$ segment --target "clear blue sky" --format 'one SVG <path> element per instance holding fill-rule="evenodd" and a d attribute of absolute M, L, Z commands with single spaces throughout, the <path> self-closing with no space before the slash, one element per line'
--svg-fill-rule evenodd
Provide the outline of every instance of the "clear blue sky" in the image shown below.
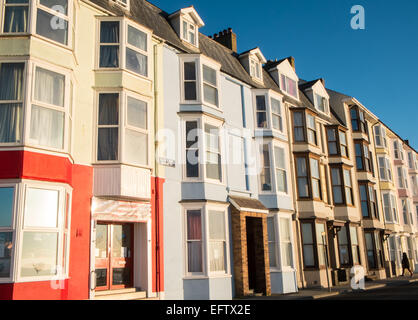
<path fill-rule="evenodd" d="M 300 0 L 259 0 L 255 1 L 211 0 L 149 0 L 153 4 L 170 13 L 193 4 L 206 24 L 200 31 L 208 36 L 230 27 L 237 33 L 239 52 L 259 46 L 267 59 L 283 58 L 294 55 L 296 62 L 296 70 L 300 78 L 308 80 L 324 77 L 327 87 L 355 97 L 375 114 L 387 125 L 404 139 L 409 139 L 411 146 L 418 150 L 418 0 Z M 352 5 L 363 5 L 365 12 L 365 30 L 353 30 L 350 25 L 351 17 L 350 10 Z"/>

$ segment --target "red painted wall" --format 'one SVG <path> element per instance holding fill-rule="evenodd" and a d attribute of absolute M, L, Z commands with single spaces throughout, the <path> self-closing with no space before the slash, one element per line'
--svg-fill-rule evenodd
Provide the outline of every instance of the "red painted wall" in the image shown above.
<path fill-rule="evenodd" d="M 152 286 L 153 292 L 164 292 L 164 261 L 163 238 L 163 185 L 165 180 L 161 178 L 156 177 L 152 177 L 151 182 L 152 197 L 151 201 L 152 213 Z"/>
<path fill-rule="evenodd" d="M 0 179 L 26 179 L 65 183 L 73 187 L 70 238 L 69 279 L 63 282 L 63 288 L 56 289 L 58 284 L 52 285 L 50 281 L 20 283 L 10 284 L 0 284 L 0 299 L 14 299 L 19 300 L 23 299 L 46 300 L 88 299 L 89 286 L 90 254 L 90 213 L 92 193 L 93 175 L 92 167 L 73 164 L 66 158 L 24 151 L 2 151 L 0 155 Z"/>

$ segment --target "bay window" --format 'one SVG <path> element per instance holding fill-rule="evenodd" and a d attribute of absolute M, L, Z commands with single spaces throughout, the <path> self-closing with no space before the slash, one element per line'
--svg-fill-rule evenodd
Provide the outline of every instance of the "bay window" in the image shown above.
<path fill-rule="evenodd" d="M 140 76 L 149 77 L 149 53 L 150 49 L 149 42 L 149 34 L 145 31 L 123 20 L 101 20 L 99 23 L 100 28 L 99 43 L 99 48 L 98 67 L 105 69 L 116 69 L 123 68 Z"/>
<path fill-rule="evenodd" d="M 35 67 L 35 76 L 33 98 L 31 109 L 30 130 L 30 139 L 34 144 L 42 146 L 49 147 L 56 149 L 64 149 L 65 123 L 66 76 L 40 67 Z"/>
<path fill-rule="evenodd" d="M 148 160 L 149 131 L 148 122 L 148 102 L 140 99 L 133 96 L 117 92 L 119 93 L 98 93 L 98 99 L 97 122 L 97 162 L 121 162 L 141 166 L 148 166 Z M 121 146 L 122 134 L 124 137 L 124 144 Z"/>
<path fill-rule="evenodd" d="M 327 128 L 328 148 L 328 152 L 330 156 L 341 156 L 346 158 L 350 157 L 348 155 L 348 150 L 347 137 L 345 132 L 336 128 L 330 127 L 332 128 Z"/>
<path fill-rule="evenodd" d="M 221 153 L 221 148 L 220 143 L 219 128 L 215 126 L 209 124 L 205 124 L 205 132 L 206 140 L 205 138 L 206 146 L 206 178 L 211 179 L 222 181 L 222 176 Z"/>
<path fill-rule="evenodd" d="M 4 6 L 3 29 L 3 33 L 24 33 L 28 32 L 28 27 L 29 23 L 28 19 L 29 15 L 29 0 L 4 0 Z"/>
<path fill-rule="evenodd" d="M 226 273 L 227 268 L 226 261 L 226 240 L 225 217 L 225 211 L 214 211 L 210 210 L 208 213 L 209 217 L 209 268 L 210 272 L 219 272 Z"/>
<path fill-rule="evenodd" d="M 275 218 L 276 217 L 272 216 L 267 218 L 268 243 L 269 257 L 269 264 L 270 268 L 275 268 L 278 266 L 277 255 L 276 231 L 275 224 L 276 226 Z"/>
<path fill-rule="evenodd" d="M 308 143 L 315 145 L 315 146 L 318 145 L 317 142 L 316 125 L 314 116 L 308 113 L 307 116 L 307 131 Z"/>
<path fill-rule="evenodd" d="M 202 215 L 201 210 L 187 210 L 187 218 L 186 216 L 187 224 L 187 263 L 187 273 L 203 273 L 203 243 L 202 220 Z"/>
<path fill-rule="evenodd" d="M 24 83 L 25 63 L 12 63 L 0 62 L 0 144 L 7 143 L 17 143 L 22 142 L 23 109 L 24 89 Z"/>
<path fill-rule="evenodd" d="M 386 148 L 387 146 L 386 132 L 384 127 L 380 125 L 374 127 L 375 138 L 375 142 L 377 147 Z"/>
<path fill-rule="evenodd" d="M 378 156 L 378 162 L 380 177 L 381 180 L 386 181 L 393 181 L 392 178 L 392 171 L 390 163 L 390 160 L 386 157 L 382 156 Z"/>
<path fill-rule="evenodd" d="M 199 178 L 199 148 L 198 141 L 199 143 L 198 136 L 198 121 L 186 121 L 186 178 Z"/>
<path fill-rule="evenodd" d="M 268 127 L 267 118 L 267 112 L 265 96 L 263 95 L 259 95 L 257 96 L 256 97 L 256 109 L 257 127 L 260 128 L 266 128 Z"/>
<path fill-rule="evenodd" d="M 279 147 L 275 146 L 274 149 L 275 168 L 276 176 L 277 191 L 280 192 L 286 193 L 288 192 L 287 185 L 287 180 L 285 151 L 284 148 Z"/>
<path fill-rule="evenodd" d="M 226 212 L 226 207 L 221 205 L 191 204 L 187 204 L 184 209 L 185 215 L 185 236 L 186 246 L 185 250 L 186 266 L 186 276 L 219 275 L 229 274 L 229 265 L 228 261 L 229 247 L 229 241 Z"/>
<path fill-rule="evenodd" d="M 348 205 L 352 206 L 354 204 L 353 199 L 352 181 L 351 177 L 351 173 L 350 169 L 348 169 L 342 166 L 343 167 L 331 167 L 331 176 L 333 193 L 334 205 Z"/>
<path fill-rule="evenodd" d="M 405 168 L 401 167 L 397 167 L 398 184 L 399 188 L 406 189 L 408 189 L 408 174 Z"/>
<path fill-rule="evenodd" d="M 295 98 L 298 98 L 298 91 L 297 82 L 283 74 L 281 74 L 280 77 L 280 89 L 284 91 L 291 96 Z"/>
<path fill-rule="evenodd" d="M 204 101 L 208 103 L 213 105 L 218 106 L 218 91 L 217 86 L 218 88 L 217 79 L 217 74 L 216 70 L 205 65 L 202 66 L 203 72 L 203 95 Z"/>
<path fill-rule="evenodd" d="M 360 196 L 361 206 L 362 216 L 365 218 L 373 218 L 378 219 L 378 212 L 376 200 L 376 191 L 374 190 L 372 185 L 370 185 L 363 183 L 359 183 Z"/>
<path fill-rule="evenodd" d="M 283 121 L 281 107 L 281 103 L 279 100 L 272 98 L 270 100 L 271 105 L 272 121 L 272 128 L 280 131 L 283 132 Z"/>
<path fill-rule="evenodd" d="M 11 186 L 0 187 L 0 248 L 3 248 L 0 251 L 0 279 L 7 279 L 11 277 L 12 261 L 12 256 L 14 243 L 13 234 L 14 199 L 15 191 L 15 187 Z"/>
<path fill-rule="evenodd" d="M 39 280 L 50 280 L 65 277 L 68 271 L 68 250 L 69 208 L 70 194 L 65 187 L 46 183 L 23 182 L 13 185 L 4 185 L 0 186 L 0 239 L 0 280 L 16 282 Z"/>
<path fill-rule="evenodd" d="M 303 253 L 303 262 L 305 267 L 315 267 L 316 263 L 315 252 L 315 246 L 313 234 L 314 224 L 312 223 L 302 223 L 301 226 L 302 231 Z"/>
<path fill-rule="evenodd" d="M 320 172 L 319 159 L 311 155 L 295 155 L 296 166 L 297 186 L 299 199 L 305 199 L 322 200 L 321 174 Z"/>
<path fill-rule="evenodd" d="M 356 166 L 356 169 L 359 171 L 372 172 L 372 160 L 371 153 L 369 150 L 369 146 L 361 141 L 355 141 Z"/>
<path fill-rule="evenodd" d="M 1 31 L 6 34 L 32 33 L 66 46 L 70 45 L 73 34 L 69 31 L 73 29 L 74 21 L 72 1 L 66 0 L 57 0 L 53 1 L 47 0 L 32 1 L 24 0 L 3 0 L 4 4 L 3 9 L 3 25 Z M 34 8 L 31 10 L 30 6 Z M 30 16 L 33 11 L 33 15 Z"/>
<path fill-rule="evenodd" d="M 182 83 L 181 90 L 181 99 L 182 103 L 206 104 L 211 107 L 220 108 L 219 93 L 219 85 L 220 81 L 219 77 L 220 71 L 220 66 L 203 56 L 191 55 L 186 55 L 182 57 L 181 70 Z"/>
<path fill-rule="evenodd" d="M 397 211 L 397 206 L 396 197 L 391 193 L 383 193 L 383 204 L 385 215 L 385 221 L 388 223 L 399 223 Z"/>
<path fill-rule="evenodd" d="M 365 119 L 364 111 L 361 110 L 357 107 L 352 107 L 350 110 L 351 120 L 352 130 L 355 132 L 359 132 L 363 133 L 368 134 L 368 127 L 367 123 Z"/>
<path fill-rule="evenodd" d="M 306 141 L 305 136 L 306 136 L 305 132 L 305 128 L 304 121 L 305 120 L 304 116 L 304 112 L 299 111 L 295 111 L 291 114 L 293 114 L 293 121 L 294 137 L 294 141 L 297 142 L 304 142 Z"/>
<path fill-rule="evenodd" d="M 350 264 L 349 242 L 348 239 L 347 227 L 343 226 L 338 232 L 337 236 L 339 252 L 339 260 L 341 265 L 344 266 L 349 266 Z"/>
<path fill-rule="evenodd" d="M 400 148 L 400 145 L 398 141 L 396 139 L 393 143 L 394 158 L 399 160 L 403 160 L 403 152 Z"/>
<path fill-rule="evenodd" d="M 281 262 L 281 266 L 284 267 L 292 267 L 293 265 L 293 253 L 291 235 L 291 219 L 287 218 L 280 217 L 279 223 L 280 227 L 280 240 Z"/>
<path fill-rule="evenodd" d="M 270 158 L 269 145 L 268 144 L 264 144 L 260 146 L 260 154 L 261 158 L 260 161 L 261 169 L 260 176 L 261 190 L 264 191 L 272 191 L 271 174 L 271 163 Z"/>

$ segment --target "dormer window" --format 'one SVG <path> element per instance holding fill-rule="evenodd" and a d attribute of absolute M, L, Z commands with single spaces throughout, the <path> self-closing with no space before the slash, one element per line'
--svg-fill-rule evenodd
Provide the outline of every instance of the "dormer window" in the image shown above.
<path fill-rule="evenodd" d="M 297 98 L 298 97 L 297 90 L 297 86 L 296 81 L 290 78 L 283 74 L 281 74 L 280 81 L 280 88 L 287 93 L 293 97 Z"/>
<path fill-rule="evenodd" d="M 186 21 L 183 21 L 183 29 L 182 36 L 183 40 L 184 40 L 195 46 L 196 46 L 196 29 L 195 25 L 190 23 Z"/>
<path fill-rule="evenodd" d="M 324 97 L 320 95 L 315 93 L 315 105 L 316 109 L 322 112 L 323 113 L 329 113 L 329 106 L 327 98 Z"/>
<path fill-rule="evenodd" d="M 204 23 L 193 6 L 187 8 L 181 9 L 175 12 L 169 16 L 170 21 L 173 27 L 180 39 L 196 47 L 200 46 L 199 45 L 199 28 L 203 27 Z"/>
<path fill-rule="evenodd" d="M 250 74 L 251 76 L 260 80 L 262 79 L 261 74 L 261 66 L 260 62 L 255 59 L 251 58 L 250 61 Z"/>
<path fill-rule="evenodd" d="M 112 1 L 124 8 L 128 9 L 129 7 L 129 0 L 114 0 Z"/>

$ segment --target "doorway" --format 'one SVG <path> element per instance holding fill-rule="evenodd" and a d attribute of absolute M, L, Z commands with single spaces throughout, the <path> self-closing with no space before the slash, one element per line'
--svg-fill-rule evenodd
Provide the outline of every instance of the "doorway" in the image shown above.
<path fill-rule="evenodd" d="M 96 291 L 114 290 L 133 287 L 133 224 L 116 224 L 98 223 L 96 227 L 95 267 L 96 273 Z"/>
<path fill-rule="evenodd" d="M 263 235 L 263 220 L 260 218 L 246 217 L 246 227 L 247 249 L 248 272 L 248 276 L 249 290 L 255 293 L 266 293 L 266 286 L 265 263 L 265 257 Z"/>

